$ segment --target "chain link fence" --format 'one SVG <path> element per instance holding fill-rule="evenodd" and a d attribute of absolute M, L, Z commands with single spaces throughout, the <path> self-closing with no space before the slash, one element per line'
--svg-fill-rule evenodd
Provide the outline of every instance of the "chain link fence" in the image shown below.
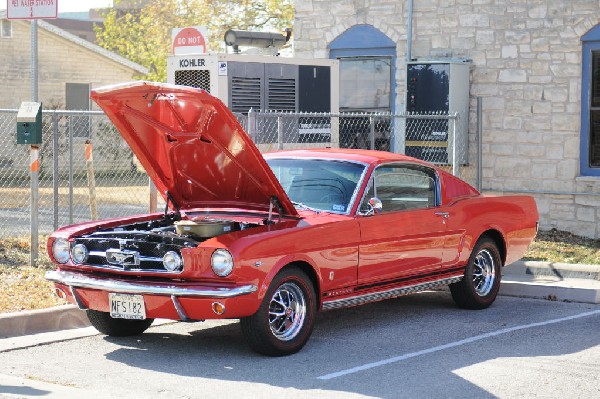
<path fill-rule="evenodd" d="M 379 150 L 401 153 L 433 163 L 477 187 L 479 175 L 477 133 L 469 134 L 466 123 L 459 123 L 462 115 L 435 113 L 425 115 L 405 113 L 401 114 L 319 113 L 257 112 L 252 110 L 246 115 L 236 114 L 246 130 L 262 152 L 287 149 L 310 148 L 346 148 Z"/>
<path fill-rule="evenodd" d="M 39 206 L 38 217 L 40 234 L 48 234 L 60 226 L 92 219 L 91 200 L 97 202 L 97 217 L 103 219 L 147 212 L 150 193 L 148 178 L 145 172 L 138 164 L 130 149 L 109 120 L 102 112 L 56 111 L 44 111 L 42 121 L 43 131 L 39 154 Z M 16 144 L 16 110 L 0 110 L 0 217 L 0 237 L 29 235 L 30 230 L 30 146 Z M 86 165 L 86 146 L 91 144 L 95 185 L 92 190 L 88 183 L 88 169 Z"/>
<path fill-rule="evenodd" d="M 99 219 L 118 217 L 149 212 L 151 197 L 149 179 L 126 143 L 103 112 L 87 111 L 43 111 L 43 141 L 40 148 L 38 231 L 43 237 L 61 226 L 93 219 L 94 207 Z M 390 151 L 406 154 L 434 163 L 476 186 L 478 176 L 477 135 L 457 130 L 459 115 L 364 114 L 354 113 L 324 114 L 304 113 L 257 112 L 251 110 L 248 114 L 235 114 L 238 119 L 262 152 L 284 149 L 309 148 L 357 148 Z M 29 237 L 31 224 L 30 153 L 29 145 L 16 145 L 16 122 L 17 110 L 0 110 L 0 217 L 0 237 Z M 91 145 L 93 162 L 86 162 L 86 143 Z M 89 165 L 93 165 L 94 190 L 89 184 Z M 159 195 L 158 210 L 165 206 Z"/>

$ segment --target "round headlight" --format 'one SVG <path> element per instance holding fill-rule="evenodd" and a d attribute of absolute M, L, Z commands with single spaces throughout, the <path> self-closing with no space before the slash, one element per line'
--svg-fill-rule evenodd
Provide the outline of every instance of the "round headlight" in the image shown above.
<path fill-rule="evenodd" d="M 68 240 L 61 238 L 57 238 L 54 242 L 52 246 L 52 255 L 55 261 L 62 264 L 66 263 L 69 259 L 69 244 Z"/>
<path fill-rule="evenodd" d="M 177 253 L 173 251 L 168 251 L 163 257 L 163 264 L 166 270 L 173 272 L 181 269 L 183 265 L 183 261 L 180 255 Z"/>
<path fill-rule="evenodd" d="M 87 261 L 89 254 L 89 252 L 87 248 L 84 244 L 76 244 L 71 250 L 71 257 L 74 262 L 78 264 L 82 264 Z"/>
<path fill-rule="evenodd" d="M 230 252 L 224 249 L 218 249 L 213 252 L 211 259 L 211 266 L 215 274 L 221 277 L 225 277 L 231 273 L 233 268 L 233 258 Z"/>

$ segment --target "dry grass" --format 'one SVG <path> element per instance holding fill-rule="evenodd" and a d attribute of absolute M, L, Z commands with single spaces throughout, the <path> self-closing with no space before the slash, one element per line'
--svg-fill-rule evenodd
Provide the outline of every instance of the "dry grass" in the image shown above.
<path fill-rule="evenodd" d="M 549 231 L 539 233 L 536 239 L 524 256 L 523 260 L 529 260 L 553 262 L 568 263 L 591 264 L 600 264 L 600 240 L 596 240 L 577 236 L 567 232 L 559 231 L 554 229 Z"/>
<path fill-rule="evenodd" d="M 36 267 L 29 266 L 29 240 L 22 238 L 3 238 L 0 242 L 0 313 L 46 308 L 66 303 L 54 295 L 53 285 L 43 278 L 45 272 L 52 267 L 45 250 L 45 240 L 40 240 L 40 258 Z"/>
<path fill-rule="evenodd" d="M 24 238 L 9 238 L 0 240 L 0 313 L 45 308 L 65 303 L 53 294 L 53 286 L 43 278 L 45 271 L 53 268 L 45 249 L 45 239 L 40 239 L 40 258 L 36 267 L 27 266 L 29 262 L 29 240 Z M 600 240 L 587 239 L 564 232 L 554 230 L 547 232 L 540 232 L 534 243 L 524 257 L 525 260 L 532 260 L 569 263 L 600 264 Z"/>

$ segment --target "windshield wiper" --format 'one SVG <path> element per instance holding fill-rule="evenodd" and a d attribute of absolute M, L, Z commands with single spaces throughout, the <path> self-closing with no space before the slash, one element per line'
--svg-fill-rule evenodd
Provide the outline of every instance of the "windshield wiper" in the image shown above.
<path fill-rule="evenodd" d="M 297 207 L 307 210 L 314 211 L 312 212 L 318 213 L 322 212 L 322 211 L 308 206 L 300 202 L 291 201 L 294 206 Z"/>

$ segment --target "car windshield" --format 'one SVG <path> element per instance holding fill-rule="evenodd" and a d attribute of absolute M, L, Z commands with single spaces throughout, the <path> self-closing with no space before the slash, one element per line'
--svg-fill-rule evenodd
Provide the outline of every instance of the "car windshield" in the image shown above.
<path fill-rule="evenodd" d="M 349 211 L 360 181 L 366 167 L 361 164 L 342 161 L 305 159 L 271 159 L 267 161 L 286 193 L 297 209 L 307 209 L 317 211 L 322 211 L 345 214 Z"/>

